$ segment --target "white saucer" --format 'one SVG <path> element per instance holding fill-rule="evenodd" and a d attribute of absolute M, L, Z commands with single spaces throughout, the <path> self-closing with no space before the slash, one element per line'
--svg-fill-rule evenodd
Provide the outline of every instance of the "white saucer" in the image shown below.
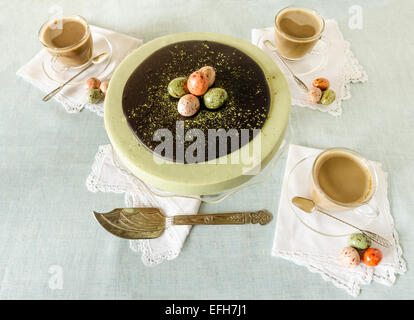
<path fill-rule="evenodd" d="M 349 226 L 318 212 L 306 213 L 293 205 L 291 199 L 296 196 L 311 198 L 310 179 L 312 165 L 317 155 L 313 155 L 304 158 L 295 164 L 288 174 L 286 185 L 283 187 L 287 188 L 285 201 L 288 201 L 292 212 L 301 223 L 311 230 L 322 235 L 332 237 L 344 237 L 356 232 L 357 230 Z M 369 225 L 373 223 L 376 218 L 365 216 L 354 211 L 333 212 L 332 214 L 345 221 L 355 225 L 365 230 Z"/>
<path fill-rule="evenodd" d="M 285 61 L 291 70 L 298 76 L 305 76 L 309 74 L 314 73 L 326 66 L 327 62 L 328 62 L 328 58 L 326 54 L 319 54 L 310 52 L 303 59 L 299 60 L 291 60 L 285 59 Z M 322 43 L 317 43 L 313 50 L 318 51 L 322 51 Z"/>
<path fill-rule="evenodd" d="M 299 77 L 314 73 L 326 66 L 329 57 L 325 54 L 320 54 L 315 52 L 324 51 L 324 44 L 320 42 L 316 44 L 313 50 L 315 53 L 312 52 L 307 54 L 306 56 L 299 60 L 291 60 L 284 58 L 279 57 L 277 53 L 267 47 L 264 43 L 265 40 L 269 40 L 264 35 L 258 40 L 258 45 L 261 49 L 270 54 L 276 57 L 276 59 L 281 59 L 285 62 L 295 75 Z"/>

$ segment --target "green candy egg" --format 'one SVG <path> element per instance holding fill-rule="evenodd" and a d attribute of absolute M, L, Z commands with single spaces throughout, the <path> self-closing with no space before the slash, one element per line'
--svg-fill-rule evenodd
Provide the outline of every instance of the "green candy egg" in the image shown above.
<path fill-rule="evenodd" d="M 216 109 L 220 107 L 224 104 L 228 97 L 227 91 L 221 88 L 212 88 L 207 91 L 203 97 L 205 106 L 210 109 Z"/>
<path fill-rule="evenodd" d="M 353 233 L 355 234 L 351 234 L 348 240 L 348 242 L 349 246 L 354 247 L 354 248 L 364 250 L 370 247 L 371 245 L 371 240 L 363 234 L 359 233 Z"/>
<path fill-rule="evenodd" d="M 329 89 L 328 89 L 324 91 L 321 98 L 319 102 L 323 105 L 328 105 L 332 103 L 333 103 L 336 98 L 336 94 L 333 90 Z"/>
<path fill-rule="evenodd" d="M 187 78 L 185 77 L 180 77 L 176 78 L 171 81 L 170 82 L 168 86 L 168 92 L 171 96 L 175 98 L 179 98 L 183 96 L 188 93 L 189 93 L 186 83 L 187 83 Z"/>
<path fill-rule="evenodd" d="M 93 90 L 89 90 L 86 94 L 86 99 L 88 103 L 92 104 L 96 104 L 102 102 L 104 99 L 104 95 L 101 91 L 100 89 L 91 89 Z"/>

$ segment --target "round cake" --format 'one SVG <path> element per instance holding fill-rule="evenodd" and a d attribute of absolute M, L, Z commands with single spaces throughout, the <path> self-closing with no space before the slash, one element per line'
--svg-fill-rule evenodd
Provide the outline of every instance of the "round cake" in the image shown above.
<path fill-rule="evenodd" d="M 132 173 L 145 182 L 157 188 L 179 194 L 215 194 L 235 187 L 245 182 L 263 169 L 277 151 L 283 139 L 290 113 L 290 94 L 286 81 L 278 68 L 266 54 L 248 42 L 230 36 L 208 33 L 181 33 L 158 38 L 144 45 L 128 56 L 118 67 L 114 73 L 105 100 L 105 127 L 113 147 L 122 162 Z M 203 102 L 203 97 L 199 95 L 200 111 L 189 117 L 183 117 L 177 110 L 178 99 L 170 95 L 167 88 L 171 80 L 180 77 L 187 77 L 204 66 L 214 67 L 216 73 L 213 88 L 224 88 L 228 96 L 225 104 L 215 110 L 207 109 Z"/>
<path fill-rule="evenodd" d="M 204 153 L 206 157 L 202 160 L 212 160 L 229 154 L 253 139 L 253 130 L 262 128 L 266 120 L 270 105 L 270 93 L 264 73 L 258 64 L 251 58 L 240 50 L 224 44 L 211 41 L 197 41 L 193 40 L 174 43 L 163 47 L 150 55 L 136 68 L 129 78 L 123 91 L 123 108 L 124 114 L 131 129 L 142 144 L 157 155 L 176 162 L 189 163 L 193 162 L 197 157 L 186 158 L 176 154 L 177 121 L 184 121 L 184 131 L 195 129 L 202 130 L 206 140 Z M 227 103 L 217 110 L 211 111 L 203 105 L 203 99 L 199 99 L 202 107 L 198 113 L 189 118 L 181 116 L 177 110 L 177 98 L 172 97 L 166 90 L 170 81 L 184 75 L 188 75 L 206 65 L 213 67 L 216 71 L 214 87 L 225 88 L 229 96 Z M 237 131 L 239 142 L 231 144 L 231 139 L 228 139 L 226 148 L 216 148 L 215 152 L 209 152 L 208 146 L 213 144 L 209 141 L 208 130 L 216 130 L 223 129 L 227 132 L 230 130 Z M 159 143 L 152 138 L 159 128 L 164 128 L 172 132 L 172 157 L 158 153 L 156 147 Z M 241 129 L 249 129 L 249 139 L 241 139 Z M 193 141 L 184 141 L 183 155 Z"/>

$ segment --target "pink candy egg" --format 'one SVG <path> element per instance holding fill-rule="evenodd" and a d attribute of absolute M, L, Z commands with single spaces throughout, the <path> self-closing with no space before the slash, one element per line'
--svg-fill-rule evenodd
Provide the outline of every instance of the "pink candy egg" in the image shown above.
<path fill-rule="evenodd" d="M 183 116 L 188 117 L 194 115 L 200 108 L 200 104 L 199 99 L 195 96 L 191 94 L 186 94 L 180 98 L 177 108 L 179 113 Z"/>
<path fill-rule="evenodd" d="M 350 268 L 354 268 L 358 266 L 360 262 L 360 256 L 358 252 L 355 248 L 351 247 L 347 247 L 343 248 L 340 254 L 340 259 L 343 264 L 347 267 Z"/>
<path fill-rule="evenodd" d="M 105 96 L 109 85 L 109 82 L 108 81 L 104 81 L 100 84 L 99 88 L 102 92 Z"/>
<path fill-rule="evenodd" d="M 210 66 L 203 66 L 199 71 L 207 78 L 208 82 L 208 87 L 211 87 L 215 81 L 216 76 L 216 72 L 214 68 Z"/>
<path fill-rule="evenodd" d="M 308 93 L 307 97 L 309 102 L 312 104 L 316 104 L 320 101 L 322 96 L 322 90 L 316 87 L 311 87 L 308 92 Z"/>

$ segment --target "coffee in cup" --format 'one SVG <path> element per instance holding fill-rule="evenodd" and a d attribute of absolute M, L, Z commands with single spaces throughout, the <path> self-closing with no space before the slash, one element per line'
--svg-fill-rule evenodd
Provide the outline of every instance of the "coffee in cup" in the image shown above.
<path fill-rule="evenodd" d="M 75 67 L 82 66 L 90 60 L 92 56 L 92 51 L 93 43 L 90 30 L 86 20 L 79 16 L 70 16 L 57 19 L 51 19 L 42 26 L 39 32 L 39 38 L 50 54 L 52 54 L 56 60 L 66 66 Z"/>
<path fill-rule="evenodd" d="M 318 155 L 313 165 L 311 179 L 312 198 L 319 207 L 332 211 L 340 211 L 359 207 L 367 203 L 372 197 L 375 191 L 376 179 L 375 172 L 370 165 L 368 161 L 355 151 L 344 148 L 332 148 L 325 151 Z"/>
<path fill-rule="evenodd" d="M 280 55 L 287 59 L 294 60 L 300 59 L 310 52 L 321 37 L 325 24 L 324 20 L 314 9 L 303 8 L 290 6 L 283 9 L 276 14 L 274 25 L 275 41 L 275 45 Z"/>

